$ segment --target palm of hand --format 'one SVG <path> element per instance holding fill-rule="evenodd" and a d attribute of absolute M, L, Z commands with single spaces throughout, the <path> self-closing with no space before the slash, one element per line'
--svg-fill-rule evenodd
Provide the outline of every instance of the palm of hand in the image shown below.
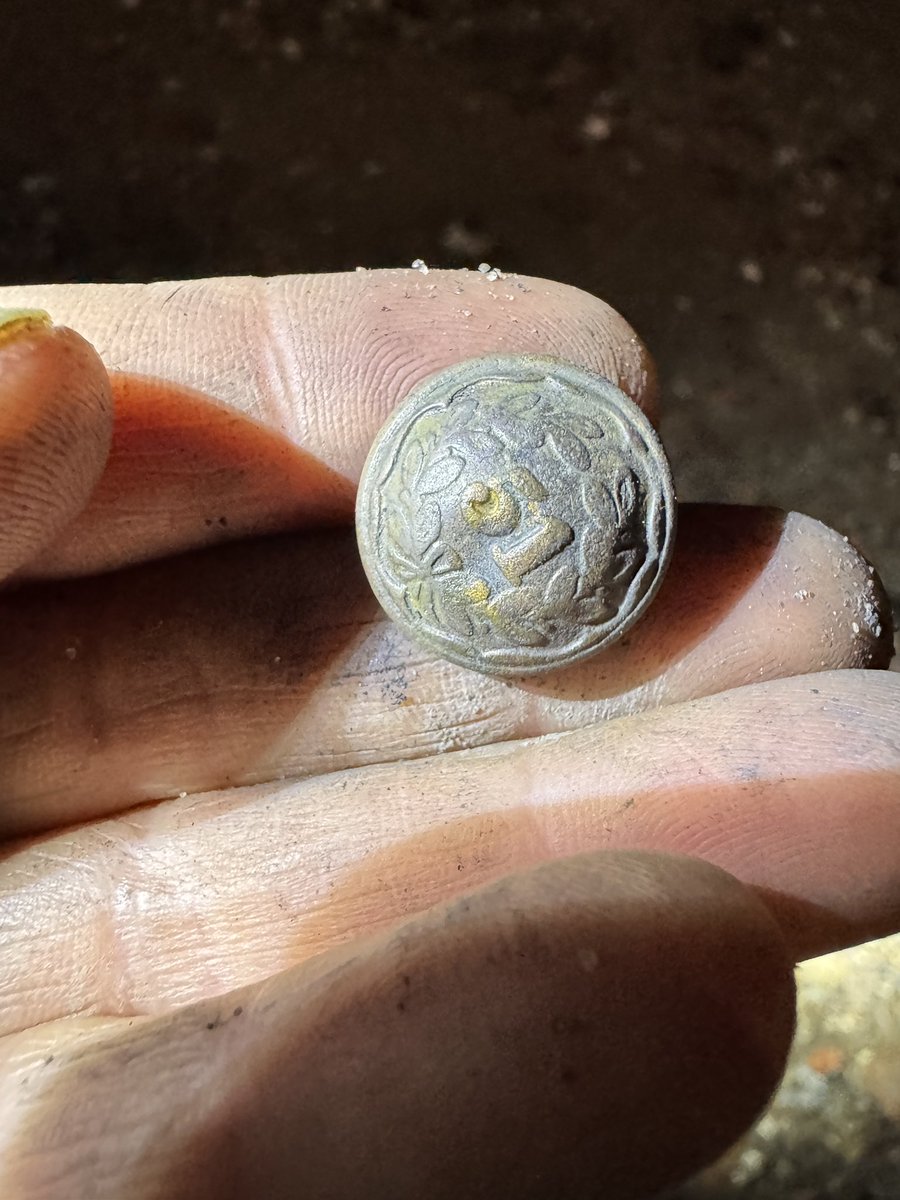
<path fill-rule="evenodd" d="M 516 686 L 475 676 L 417 651 L 377 611 L 347 528 L 354 481 L 374 431 L 413 383 L 445 363 L 494 349 L 551 352 L 607 374 L 653 411 L 652 370 L 628 326 L 590 296 L 541 282 L 396 272 L 273 281 L 225 281 L 119 289 L 12 289 L 3 303 L 41 305 L 91 338 L 114 373 L 115 421 L 110 459 L 106 373 L 72 335 L 37 331 L 0 345 L 9 471 L 2 566 L 22 583 L 2 594 L 2 828 L 10 842 L 2 868 L 6 976 L 1 1005 L 4 1196 L 264 1195 L 591 1195 L 604 1171 L 607 1195 L 643 1195 L 710 1157 L 749 1121 L 777 1077 L 791 1029 L 790 960 L 894 928 L 897 919 L 895 677 L 864 671 L 888 659 L 888 620 L 869 568 L 841 538 L 809 518 L 752 510 L 684 507 L 675 562 L 659 599 L 625 644 L 553 678 Z"/>

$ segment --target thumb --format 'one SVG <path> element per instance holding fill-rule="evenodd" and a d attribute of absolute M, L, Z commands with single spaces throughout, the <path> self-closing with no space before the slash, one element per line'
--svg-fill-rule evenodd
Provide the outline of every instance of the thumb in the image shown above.
<path fill-rule="evenodd" d="M 66 1200 L 251 1198 L 296 1196 L 399 1200 L 475 1198 L 643 1198 L 681 1180 L 725 1149 L 752 1122 L 780 1077 L 793 1029 L 793 982 L 782 938 L 768 910 L 733 877 L 694 859 L 620 852 L 562 860 L 502 881 L 416 918 L 388 935 L 321 956 L 281 976 L 165 1017 L 60 1022 L 5 1040 L 0 1095 L 0 1192 L 10 1200 L 65 1196 Z"/>
<path fill-rule="evenodd" d="M 70 329 L 52 327 L 46 313 L 34 310 L 0 309 L 0 579 L 5 578 L 39 552 L 85 505 L 106 461 L 111 436 L 112 407 L 109 380 L 101 361 L 89 344 Z"/>

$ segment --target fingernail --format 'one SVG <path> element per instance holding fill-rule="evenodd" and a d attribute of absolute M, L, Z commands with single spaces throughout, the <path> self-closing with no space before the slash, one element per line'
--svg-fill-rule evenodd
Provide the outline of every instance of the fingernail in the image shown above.
<path fill-rule="evenodd" d="M 0 308 L 0 345 L 18 338 L 21 334 L 48 327 L 52 324 L 49 314 L 43 310 L 18 308 Z"/>

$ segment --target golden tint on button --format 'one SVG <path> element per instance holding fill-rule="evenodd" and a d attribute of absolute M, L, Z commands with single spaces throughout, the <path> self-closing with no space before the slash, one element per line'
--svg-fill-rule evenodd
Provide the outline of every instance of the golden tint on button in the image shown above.
<path fill-rule="evenodd" d="M 536 674 L 564 667 L 608 647 L 639 619 L 657 592 L 670 559 L 674 539 L 676 508 L 671 472 L 656 432 L 639 407 L 610 381 L 555 359 L 527 355 L 490 357 L 459 363 L 421 383 L 378 432 L 364 467 L 357 500 L 357 534 L 363 564 L 374 591 L 388 615 L 425 648 L 459 665 L 497 676 Z"/>

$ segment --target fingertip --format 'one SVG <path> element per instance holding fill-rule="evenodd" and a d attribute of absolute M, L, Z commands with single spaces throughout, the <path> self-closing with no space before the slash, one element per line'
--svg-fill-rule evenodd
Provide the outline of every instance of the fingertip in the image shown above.
<path fill-rule="evenodd" d="M 726 1149 L 757 1115 L 780 1079 L 793 1031 L 794 993 L 790 961 L 779 928 L 763 904 L 736 880 L 716 868 L 692 859 L 634 853 L 584 855 L 507 878 L 410 923 L 338 984 L 310 1034 L 303 1082 L 294 1100 L 340 1117 L 341 1151 L 306 1143 L 302 1159 L 312 1184 L 324 1183 L 330 1172 L 349 1170 L 341 1194 L 379 1194 L 423 1195 L 437 1160 L 441 1165 L 435 1196 L 545 1196 L 550 1178 L 556 1195 L 593 1197 L 599 1179 L 616 1199 L 650 1194 L 678 1181 Z M 392 1173 L 379 1173 L 375 1147 L 387 1130 L 398 1131 L 386 1159 Z M 358 1066 L 337 1072 L 338 1060 Z"/>
<path fill-rule="evenodd" d="M 108 375 L 95 350 L 78 334 L 69 328 L 52 325 L 48 314 L 34 310 L 3 310 L 0 314 L 0 579 L 9 576 L 38 552 L 81 510 L 101 473 L 108 453 L 112 427 L 112 399 Z"/>
<path fill-rule="evenodd" d="M 542 298 L 548 315 L 552 314 L 560 327 L 546 330 L 546 336 L 551 343 L 559 338 L 562 351 L 575 363 L 611 379 L 639 405 L 655 425 L 660 418 L 660 389 L 656 364 L 646 344 L 638 335 L 625 316 L 594 294 L 566 283 L 526 277 Z"/>
<path fill-rule="evenodd" d="M 425 379 L 460 361 L 500 354 L 556 357 L 612 380 L 655 420 L 658 415 L 658 393 L 655 369 L 650 354 L 627 320 L 597 296 L 559 281 L 502 273 L 436 269 L 424 274 L 416 270 L 379 270 L 311 276 L 283 276 L 261 281 L 242 281 L 235 294 L 225 292 L 224 281 L 208 281 L 207 292 L 212 303 L 225 296 L 246 308 L 253 296 L 259 363 L 269 364 L 261 389 L 271 397 L 288 388 L 290 411 L 301 441 L 336 469 L 357 480 L 375 434 L 394 409 Z"/>
<path fill-rule="evenodd" d="M 704 862 L 671 856 L 622 853 L 584 855 L 505 879 L 413 920 L 396 933 L 353 951 L 326 985 L 317 962 L 310 963 L 310 1002 L 290 1031 L 297 1067 L 285 1070 L 285 1033 L 274 1033 L 254 1065 L 254 1119 L 272 1154 L 257 1165 L 256 1187 L 265 1192 L 274 1179 L 303 1178 L 313 1192 L 329 1188 L 341 1196 L 544 1196 L 551 1192 L 573 1198 L 594 1196 L 599 1179 L 615 1200 L 646 1195 L 679 1181 L 726 1149 L 759 1113 L 781 1077 L 793 1030 L 794 986 L 785 940 L 766 907 L 738 881 Z"/>
<path fill-rule="evenodd" d="M 885 669 L 893 656 L 893 622 L 890 600 L 875 568 L 847 536 L 811 516 L 794 512 L 787 514 L 782 534 L 782 552 L 772 561 L 773 585 L 781 592 L 780 613 L 772 615 L 775 622 L 789 614 L 795 639 L 810 648 L 809 670 L 856 669 Z"/>

